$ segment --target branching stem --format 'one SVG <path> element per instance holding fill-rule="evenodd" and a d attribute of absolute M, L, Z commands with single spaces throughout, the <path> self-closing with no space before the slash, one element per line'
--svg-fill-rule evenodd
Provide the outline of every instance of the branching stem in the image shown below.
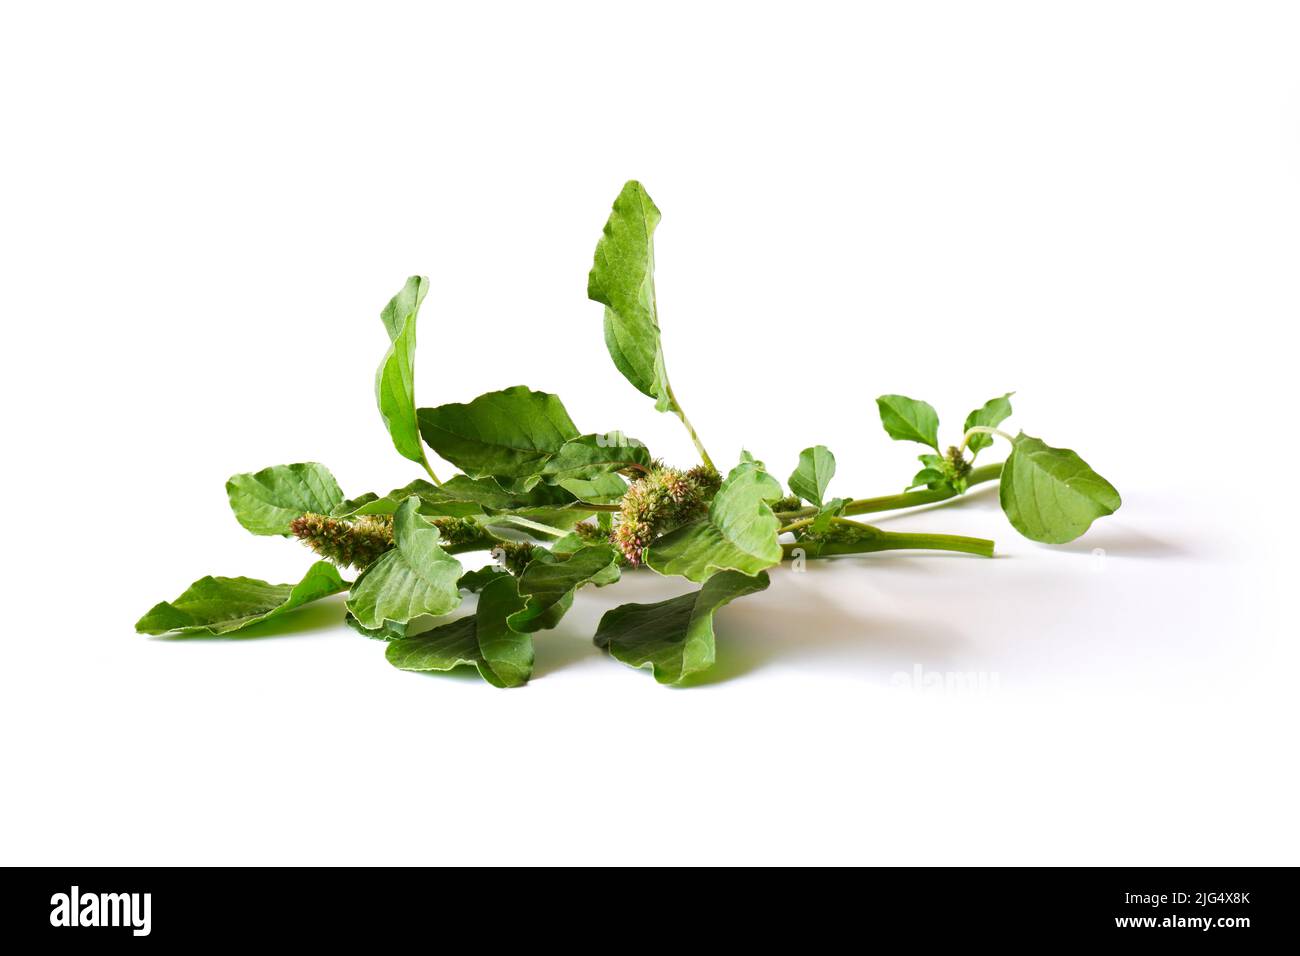
<path fill-rule="evenodd" d="M 958 493 L 950 489 L 936 490 L 923 489 L 898 494 L 852 500 L 845 506 L 844 515 L 857 515 L 903 509 L 941 502 L 956 497 Z M 967 479 L 967 488 L 1001 477 L 1002 462 L 973 468 Z M 778 513 L 778 518 L 788 522 L 813 517 L 819 512 L 814 506 L 792 511 Z M 781 531 L 795 530 L 787 524 Z M 802 522 L 798 527 L 807 526 Z"/>
<path fill-rule="evenodd" d="M 1009 443 L 1015 442 L 1013 436 L 997 428 L 986 426 L 974 426 L 965 433 L 959 446 L 959 450 L 964 452 L 973 436 L 979 434 L 995 435 L 1004 439 Z"/>

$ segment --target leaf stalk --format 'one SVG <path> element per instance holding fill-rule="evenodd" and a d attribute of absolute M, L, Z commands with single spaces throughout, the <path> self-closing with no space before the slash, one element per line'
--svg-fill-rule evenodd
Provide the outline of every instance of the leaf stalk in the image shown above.
<path fill-rule="evenodd" d="M 432 483 L 436 486 L 441 486 L 442 482 L 434 472 L 427 460 L 427 457 L 422 456 L 420 463 L 430 478 Z"/>
<path fill-rule="evenodd" d="M 977 434 L 981 434 L 994 435 L 1002 438 L 1009 443 L 1014 443 L 1014 437 L 1007 433 L 997 428 L 988 426 L 972 426 L 964 435 L 959 446 L 959 451 L 964 452 L 968 446 L 971 439 Z"/>
<path fill-rule="evenodd" d="M 717 469 L 677 399 L 670 385 L 666 389 L 667 396 L 675 413 L 686 429 L 700 456 L 702 461 L 710 470 L 717 472 Z"/>

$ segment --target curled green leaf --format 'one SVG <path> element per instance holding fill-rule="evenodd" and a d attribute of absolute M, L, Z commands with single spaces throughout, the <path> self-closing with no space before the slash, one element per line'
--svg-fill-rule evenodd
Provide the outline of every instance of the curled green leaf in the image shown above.
<path fill-rule="evenodd" d="M 332 474 L 322 464 L 310 462 L 272 466 L 255 473 L 245 473 L 232 476 L 225 485 L 232 510 L 242 527 L 257 535 L 290 535 L 293 520 L 307 513 L 329 514 L 343 499 L 343 494 Z"/>
<path fill-rule="evenodd" d="M 628 181 L 616 199 L 595 252 L 593 265 L 588 278 L 588 298 L 605 305 L 604 330 L 607 348 L 616 367 L 633 386 L 655 400 L 658 411 L 677 411 L 665 368 L 655 294 L 653 233 L 661 218 L 660 212 L 638 181 Z"/>
<path fill-rule="evenodd" d="M 975 427 L 984 427 L 995 428 L 1013 413 L 1009 399 L 1015 392 L 1008 392 L 1002 396 L 991 399 L 978 409 L 974 410 L 967 416 L 963 428 L 964 434 Z M 981 450 L 994 444 L 992 436 L 985 433 L 976 433 L 970 437 L 967 446 L 972 453 L 972 459 Z"/>
<path fill-rule="evenodd" d="M 313 565 L 298 584 L 270 584 L 264 581 L 245 577 L 205 577 L 195 582 L 175 600 L 157 604 L 135 624 L 137 632 L 156 635 L 172 632 L 183 634 L 230 635 L 249 627 L 284 615 L 308 603 L 345 590 L 348 586 L 331 562 L 319 561 Z"/>
<path fill-rule="evenodd" d="M 684 525 L 653 542 L 644 552 L 645 563 L 659 574 L 684 576 L 693 581 L 703 582 L 719 571 L 734 570 L 751 576 L 779 562 L 783 556 L 778 537 L 780 524 L 769 504 L 783 497 L 780 484 L 764 470 L 762 464 L 751 459 L 738 464 L 728 475 L 710 504 L 707 517 Z"/>
<path fill-rule="evenodd" d="M 563 489 L 581 501 L 601 504 L 617 502 L 627 492 L 628 482 L 618 474 L 597 474 L 590 478 L 563 478 L 556 481 L 556 486 Z"/>
<path fill-rule="evenodd" d="M 517 592 L 515 580 L 507 575 L 492 579 L 482 590 L 475 613 L 423 633 L 392 642 L 386 649 L 386 658 L 397 668 L 413 671 L 448 671 L 460 665 L 474 665 L 483 678 L 496 687 L 516 687 L 527 683 L 532 673 L 534 654 L 531 636 L 512 630 L 508 618 L 523 607 L 524 599 Z"/>
<path fill-rule="evenodd" d="M 587 546 L 560 560 L 547 554 L 547 560 L 532 560 L 518 580 L 518 591 L 527 598 L 527 605 L 509 618 L 510 627 L 522 633 L 554 628 L 572 604 L 576 590 L 588 582 L 603 586 L 618 580 L 617 552 L 607 544 Z"/>
<path fill-rule="evenodd" d="M 737 597 L 763 590 L 770 584 L 766 572 L 751 576 L 732 571 L 725 571 L 714 575 L 697 591 L 652 604 L 625 604 L 611 610 L 602 617 L 594 639 L 597 646 L 605 648 L 618 660 L 636 668 L 649 666 L 658 682 L 670 685 L 713 665 L 716 656 L 713 617 L 719 609 Z"/>
<path fill-rule="evenodd" d="M 544 521 L 544 516 L 567 509 L 575 503 L 575 494 L 563 487 L 538 484 L 525 491 L 509 490 L 494 478 L 472 479 L 464 475 L 457 475 L 437 486 L 420 478 L 381 497 L 371 492 L 340 503 L 332 512 L 333 517 L 353 517 L 394 513 L 403 501 L 413 496 L 420 500 L 419 512 L 427 517 L 463 517 L 504 512 L 515 512 Z"/>
<path fill-rule="evenodd" d="M 390 339 L 390 345 L 376 373 L 375 388 L 378 407 L 396 449 L 401 456 L 419 464 L 436 480 L 421 444 L 414 393 L 414 363 L 417 319 L 420 306 L 428 291 L 429 282 L 426 277 L 412 276 L 382 311 L 381 318 Z"/>
<path fill-rule="evenodd" d="M 480 503 L 458 495 L 450 488 L 457 479 L 469 480 L 459 475 L 438 487 L 423 479 L 417 479 L 382 496 L 370 492 L 342 502 L 333 509 L 331 517 L 344 518 L 393 514 L 404 501 L 413 496 L 420 500 L 419 510 L 424 516 L 461 517 L 485 513 Z"/>
<path fill-rule="evenodd" d="M 485 566 L 473 571 L 466 572 L 458 581 L 458 588 L 474 593 L 479 592 L 489 583 L 497 578 L 504 576 L 509 576 L 509 572 L 494 564 Z"/>
<path fill-rule="evenodd" d="M 1003 466 L 1000 484 L 1000 499 L 1002 507 L 1013 527 L 1030 540 L 1051 544 L 1067 543 L 1081 536 L 1097 518 L 1113 514 L 1122 504 L 1118 491 L 1072 450 L 1054 448 L 1021 432 L 1014 441 L 1012 452 Z"/>
<path fill-rule="evenodd" d="M 366 637 L 375 640 L 388 641 L 399 640 L 406 637 L 409 629 L 408 624 L 386 621 L 378 628 L 367 628 L 361 625 L 351 612 L 346 612 L 344 620 L 345 625 Z"/>
<path fill-rule="evenodd" d="M 440 532 L 418 513 L 419 499 L 411 497 L 399 507 L 394 517 L 394 548 L 384 554 L 364 571 L 353 586 L 347 607 L 362 627 L 372 630 L 380 629 L 388 622 L 404 624 L 421 615 L 439 616 L 454 610 L 462 600 L 457 584 L 463 571 L 459 562 L 440 547 Z"/>
<path fill-rule="evenodd" d="M 580 436 L 558 396 L 535 391 L 523 386 L 483 394 L 467 404 L 455 403 L 418 410 L 420 430 L 425 442 L 443 458 L 459 467 L 471 478 L 537 479 L 546 463 L 570 440 Z"/>
<path fill-rule="evenodd" d="M 541 473 L 546 481 L 556 483 L 571 479 L 591 480 L 602 475 L 625 470 L 648 471 L 652 462 L 651 455 L 643 444 L 618 432 L 585 435 L 568 441 L 545 463 Z"/>

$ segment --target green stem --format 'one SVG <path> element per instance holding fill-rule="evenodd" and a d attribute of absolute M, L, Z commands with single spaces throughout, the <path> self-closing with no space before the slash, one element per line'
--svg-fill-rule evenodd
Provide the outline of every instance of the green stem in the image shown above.
<path fill-rule="evenodd" d="M 936 490 L 922 489 L 894 495 L 863 499 L 856 499 L 847 505 L 844 513 L 850 515 L 864 514 L 912 507 L 944 501 L 957 496 L 957 492 L 950 489 Z M 967 487 L 999 478 L 1002 470 L 1002 462 L 974 468 L 967 477 Z"/>
<path fill-rule="evenodd" d="M 707 451 L 704 447 L 695 430 L 677 400 L 670 384 L 666 388 L 666 395 L 675 413 L 688 432 L 704 464 L 713 471 L 717 471 Z"/>
<path fill-rule="evenodd" d="M 506 527 L 536 534 L 541 534 L 556 538 L 563 538 L 570 532 L 559 528 L 516 515 L 500 515 L 480 519 L 485 528 L 498 527 Z"/>
<path fill-rule="evenodd" d="M 795 531 L 808 526 L 812 524 L 816 515 L 797 520 L 783 526 L 778 529 L 778 534 L 782 534 Z"/>
<path fill-rule="evenodd" d="M 994 542 L 986 539 L 955 535 L 889 532 L 874 528 L 868 528 L 874 534 L 855 540 L 824 542 L 795 542 L 783 544 L 782 549 L 786 558 L 793 556 L 796 551 L 803 551 L 806 557 L 815 558 L 892 550 L 934 550 L 964 553 L 992 558 L 994 551 Z"/>
<path fill-rule="evenodd" d="M 950 489 L 938 490 L 923 489 L 899 494 L 852 500 L 845 506 L 844 515 L 856 515 L 903 509 L 941 502 L 956 497 L 958 493 Z M 968 488 L 981 483 L 997 479 L 1001 476 L 1002 462 L 973 468 L 967 479 Z M 818 509 L 810 507 L 778 514 L 783 520 L 808 518 L 817 514 Z M 797 527 L 804 527 L 806 523 L 799 523 Z M 792 529 L 788 525 L 783 531 Z"/>
<path fill-rule="evenodd" d="M 995 435 L 1002 438 L 1010 443 L 1014 443 L 1014 438 L 1009 434 L 996 428 L 987 426 L 974 426 L 965 433 L 959 446 L 959 451 L 964 452 L 973 436 L 979 434 Z"/>
<path fill-rule="evenodd" d="M 442 483 L 439 478 L 435 474 L 427 460 L 427 457 L 422 454 L 420 463 L 428 475 L 435 486 L 441 486 Z"/>
<path fill-rule="evenodd" d="M 583 511 L 617 513 L 623 509 L 620 504 L 601 504 L 579 500 L 572 503 L 567 506 L 570 510 Z"/>

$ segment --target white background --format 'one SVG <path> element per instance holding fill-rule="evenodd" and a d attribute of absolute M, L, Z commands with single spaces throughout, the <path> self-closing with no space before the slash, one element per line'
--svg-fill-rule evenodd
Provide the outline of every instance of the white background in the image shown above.
<path fill-rule="evenodd" d="M 1299 863 L 1296 821 L 1296 322 L 1300 300 L 1300 20 L 1287 4 L 682 4 L 227 4 L 10 4 L 0 19 L 0 280 L 5 420 L 0 861 L 45 864 L 814 862 L 1184 864 Z M 404 674 L 385 663 L 383 647 L 341 627 L 341 597 L 299 614 L 293 634 L 240 640 L 155 640 L 132 633 L 137 616 L 207 573 L 296 580 L 311 560 L 297 542 L 249 537 L 230 516 L 222 485 L 229 474 L 302 459 L 326 462 L 350 494 L 399 486 L 418 474 L 393 452 L 372 400 L 373 372 L 387 344 L 377 312 L 412 272 L 433 279 L 421 318 L 416 396 L 432 405 L 519 383 L 559 393 L 583 431 L 623 428 L 673 463 L 693 460 L 686 434 L 621 379 L 607 358 L 584 278 L 611 200 L 630 177 L 641 178 L 664 213 L 657 239 L 659 301 L 669 368 L 678 395 L 721 465 L 747 447 L 784 477 L 805 445 L 824 441 L 840 459 L 834 493 L 858 496 L 899 491 L 917 465 L 879 429 L 873 396 L 898 391 L 935 403 L 950 441 L 970 407 L 1015 388 L 1014 426 L 1078 451 L 1124 492 L 1124 508 L 1071 547 L 1041 548 L 1016 536 L 989 495 L 885 525 L 993 536 L 999 558 L 883 554 L 773 573 L 773 587 L 719 614 L 719 666 L 703 687 L 668 689 L 590 646 L 598 616 L 614 604 L 681 594 L 683 583 L 634 574 L 617 588 L 585 592 L 560 628 L 539 636 L 534 682 L 503 693 L 471 677 Z M 985 693 L 924 689 L 948 673 L 985 675 Z"/>

